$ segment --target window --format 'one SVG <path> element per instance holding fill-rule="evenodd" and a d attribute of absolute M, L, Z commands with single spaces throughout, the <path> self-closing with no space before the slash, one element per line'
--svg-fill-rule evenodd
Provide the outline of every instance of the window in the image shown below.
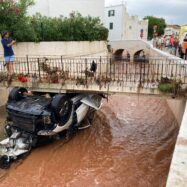
<path fill-rule="evenodd" d="M 108 13 L 108 17 L 115 16 L 115 10 L 109 10 Z"/>
<path fill-rule="evenodd" d="M 110 23 L 109 25 L 109 29 L 112 30 L 113 30 L 113 23 Z"/>

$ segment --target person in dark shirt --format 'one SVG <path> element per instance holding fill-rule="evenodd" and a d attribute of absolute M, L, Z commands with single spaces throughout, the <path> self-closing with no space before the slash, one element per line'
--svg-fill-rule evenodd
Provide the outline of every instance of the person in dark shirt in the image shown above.
<path fill-rule="evenodd" d="M 92 61 L 92 63 L 90 69 L 91 72 L 96 73 L 97 68 L 97 64 L 94 62 L 96 61 Z"/>
<path fill-rule="evenodd" d="M 8 73 L 11 74 L 13 71 L 13 63 L 15 60 L 14 53 L 12 47 L 16 42 L 16 41 L 11 39 L 10 36 L 9 32 L 5 32 L 2 34 L 2 38 L 1 42 L 4 49 L 4 52 L 5 64 L 7 68 Z"/>
<path fill-rule="evenodd" d="M 187 35 L 186 33 L 184 40 L 182 41 L 187 42 Z"/>

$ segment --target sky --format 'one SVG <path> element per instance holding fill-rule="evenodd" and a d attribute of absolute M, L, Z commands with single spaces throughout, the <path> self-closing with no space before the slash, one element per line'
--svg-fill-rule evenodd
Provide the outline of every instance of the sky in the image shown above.
<path fill-rule="evenodd" d="M 105 0 L 105 5 L 113 5 L 120 4 L 123 2 L 127 4 L 127 10 L 130 15 L 136 15 L 142 18 L 145 16 L 152 16 L 161 17 L 165 19 L 167 24 L 174 24 L 183 25 L 187 24 L 187 0 L 123 0 Z"/>

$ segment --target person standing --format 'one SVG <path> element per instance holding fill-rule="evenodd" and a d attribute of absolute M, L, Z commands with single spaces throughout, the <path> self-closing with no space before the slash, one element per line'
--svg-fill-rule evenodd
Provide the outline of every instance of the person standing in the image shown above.
<path fill-rule="evenodd" d="M 174 55 L 177 56 L 178 55 L 179 41 L 177 37 L 175 37 L 174 44 Z"/>
<path fill-rule="evenodd" d="M 157 42 L 157 48 L 161 50 L 162 45 L 162 41 L 161 36 L 159 36 Z"/>
<path fill-rule="evenodd" d="M 186 60 L 187 60 L 187 33 L 183 41 L 182 46 L 182 58 Z"/>
<path fill-rule="evenodd" d="M 4 52 L 5 64 L 7 68 L 8 74 L 12 74 L 13 72 L 13 64 L 15 60 L 14 52 L 12 48 L 12 47 L 16 42 L 16 41 L 11 39 L 10 36 L 9 32 L 5 32 L 2 34 L 2 38 L 1 42 L 4 49 Z"/>
<path fill-rule="evenodd" d="M 174 42 L 175 40 L 173 35 L 171 35 L 170 38 L 170 54 L 173 54 L 174 56 L 174 49 L 175 51 Z"/>

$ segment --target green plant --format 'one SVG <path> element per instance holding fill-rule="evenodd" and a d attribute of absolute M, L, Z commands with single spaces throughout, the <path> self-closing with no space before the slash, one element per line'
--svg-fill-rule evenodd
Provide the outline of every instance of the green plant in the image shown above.
<path fill-rule="evenodd" d="M 57 18 L 51 18 L 37 14 L 30 18 L 30 21 L 34 30 L 36 34 L 38 42 L 39 41 L 88 41 L 103 40 L 107 40 L 108 34 L 108 29 L 105 28 L 101 22 L 99 18 L 93 18 L 89 16 L 85 17 L 81 16 L 81 14 L 79 13 L 72 13 L 69 18 L 65 17 Z"/>
<path fill-rule="evenodd" d="M 151 39 L 152 39 L 153 35 L 153 26 L 156 25 L 157 25 L 158 29 L 157 30 L 158 35 L 160 35 L 164 34 L 164 30 L 166 26 L 166 24 L 165 19 L 152 16 L 148 16 L 144 17 L 145 20 L 149 20 L 148 29 L 148 38 Z"/>
<path fill-rule="evenodd" d="M 179 80 L 180 81 L 176 80 L 173 80 L 166 77 L 167 78 L 162 77 L 160 82 L 158 88 L 161 92 L 168 93 L 172 93 L 176 95 L 176 94 L 180 92 L 181 88 L 181 81 Z"/>
<path fill-rule="evenodd" d="M 174 89 L 174 85 L 173 85 L 170 83 L 163 83 L 159 84 L 159 87 L 158 87 L 161 92 L 168 93 L 172 93 Z"/>
<path fill-rule="evenodd" d="M 108 34 L 108 29 L 104 27 L 99 18 L 95 18 L 88 16 L 84 17 L 79 13 L 71 13 L 69 18 L 65 17 L 53 18 L 44 16 L 37 14 L 31 17 L 27 16 L 27 11 L 28 7 L 34 4 L 34 0 L 0 0 L 0 32 L 7 31 L 11 32 L 11 36 L 19 42 L 28 42 L 51 41 L 94 41 L 107 40 Z"/>
<path fill-rule="evenodd" d="M 20 29 L 21 32 L 24 26 L 24 27 L 28 20 L 26 15 L 28 7 L 34 4 L 34 1 L 32 0 L 21 0 L 17 1 L 13 0 L 0 0 L 0 21 L 1 19 L 0 26 L 0 30 L 1 34 L 3 31 L 10 31 L 11 33 L 14 38 L 16 37 Z"/>

